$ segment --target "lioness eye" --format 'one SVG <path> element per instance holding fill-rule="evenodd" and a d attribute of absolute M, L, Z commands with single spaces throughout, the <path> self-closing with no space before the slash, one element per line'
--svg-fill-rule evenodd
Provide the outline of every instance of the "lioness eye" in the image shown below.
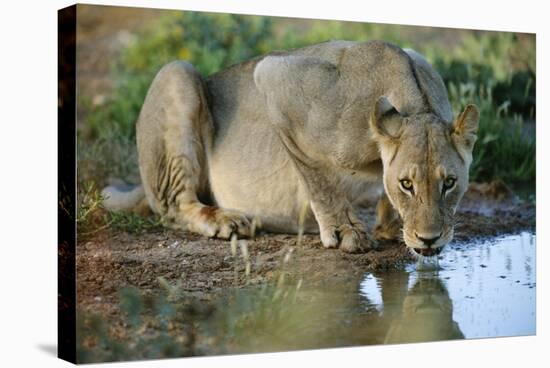
<path fill-rule="evenodd" d="M 413 192 L 413 185 L 412 181 L 411 181 L 407 179 L 402 179 L 401 181 L 400 179 L 400 184 L 403 189 L 407 191 Z"/>
<path fill-rule="evenodd" d="M 443 186 L 443 190 L 444 192 L 454 187 L 454 186 L 456 182 L 456 178 L 452 177 L 447 177 L 444 181 Z"/>

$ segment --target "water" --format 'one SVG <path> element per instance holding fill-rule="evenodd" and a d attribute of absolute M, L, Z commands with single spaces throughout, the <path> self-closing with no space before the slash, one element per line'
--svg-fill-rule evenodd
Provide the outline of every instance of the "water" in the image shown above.
<path fill-rule="evenodd" d="M 404 270 L 364 274 L 361 278 L 335 282 L 330 279 L 308 285 L 307 279 L 302 283 L 274 289 L 250 289 L 242 292 L 224 304 L 223 315 L 216 318 L 216 326 L 223 320 L 224 333 L 216 327 L 216 334 L 223 337 L 218 342 L 226 352 L 255 352 L 365 345 L 524 335 L 536 334 L 535 236 L 528 233 L 508 236 L 477 244 L 451 245 L 434 261 L 408 265 Z"/>
<path fill-rule="evenodd" d="M 359 292 L 381 311 L 389 310 L 395 314 L 394 326 L 408 326 L 408 331 L 397 331 L 387 339 L 419 341 L 453 338 L 475 338 L 526 335 L 536 334 L 536 314 L 535 243 L 532 235 L 526 233 L 516 236 L 510 236 L 475 246 L 453 246 L 440 256 L 438 270 L 423 270 L 416 265 L 412 265 L 403 272 L 376 275 L 366 274 L 361 284 Z M 401 292 L 392 291 L 389 296 L 386 289 L 399 290 Z M 429 331 L 436 326 L 441 328 L 436 331 Z"/>

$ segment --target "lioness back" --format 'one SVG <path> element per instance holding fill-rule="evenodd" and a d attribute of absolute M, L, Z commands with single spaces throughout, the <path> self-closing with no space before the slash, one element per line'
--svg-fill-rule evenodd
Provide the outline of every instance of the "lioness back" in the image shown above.
<path fill-rule="evenodd" d="M 332 41 L 285 52 L 276 52 L 241 63 L 215 74 L 207 80 L 208 99 L 215 126 L 214 140 L 209 163 L 210 187 L 217 204 L 222 207 L 236 209 L 252 216 L 261 216 L 263 227 L 272 231 L 288 231 L 297 227 L 299 213 L 307 199 L 307 193 L 292 162 L 271 125 L 265 98 L 258 89 L 254 81 L 254 69 L 267 56 L 276 56 L 294 55 L 310 56 L 337 64 L 346 49 L 358 43 L 349 41 Z M 379 185 L 367 182 L 359 176 L 352 185 L 356 192 L 372 195 L 379 192 Z M 310 211 L 306 223 L 306 231 L 316 232 L 318 228 Z"/>

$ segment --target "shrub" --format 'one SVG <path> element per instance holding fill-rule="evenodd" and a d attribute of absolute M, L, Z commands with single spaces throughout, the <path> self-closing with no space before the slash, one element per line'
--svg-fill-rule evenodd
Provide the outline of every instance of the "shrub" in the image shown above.
<path fill-rule="evenodd" d="M 120 136 L 133 137 L 135 133 L 135 123 L 148 88 L 158 70 L 165 64 L 173 60 L 182 59 L 190 61 L 205 77 L 227 66 L 250 58 L 266 51 L 266 44 L 270 36 L 271 18 L 237 15 L 184 12 L 171 15 L 163 19 L 141 35 L 133 45 L 124 50 L 120 59 L 114 67 L 114 92 L 105 109 L 97 109 L 87 122 L 91 127 L 90 135 L 94 138 L 108 138 L 114 128 Z"/>
<path fill-rule="evenodd" d="M 477 141 L 474 149 L 472 166 L 470 172 L 471 180 L 482 181 L 501 179 L 513 185 L 518 185 L 530 183 L 534 192 L 534 187 L 536 171 L 536 148 L 534 138 L 525 133 L 523 118 L 519 115 L 510 115 L 508 110 L 509 102 L 504 103 L 497 107 L 494 106 L 491 87 L 480 91 L 472 83 L 456 85 L 450 83 L 449 90 L 450 99 L 454 105 L 452 110 L 461 111 L 469 103 L 475 103 L 480 111 L 480 122 Z"/>

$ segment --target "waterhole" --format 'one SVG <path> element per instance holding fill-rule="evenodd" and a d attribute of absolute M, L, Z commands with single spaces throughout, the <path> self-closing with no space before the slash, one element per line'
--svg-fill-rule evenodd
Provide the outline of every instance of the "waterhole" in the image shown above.
<path fill-rule="evenodd" d="M 402 272 L 371 274 L 366 274 L 360 286 L 360 292 L 381 315 L 387 315 L 393 321 L 386 337 L 386 342 L 399 341 L 420 341 L 459 338 L 474 338 L 528 335 L 535 334 L 536 281 L 535 276 L 535 236 L 527 233 L 518 235 L 508 236 L 473 245 L 464 244 L 451 246 L 434 263 L 426 265 L 420 262 L 410 266 Z"/>
<path fill-rule="evenodd" d="M 525 335 L 535 334 L 536 319 L 535 234 L 523 233 L 474 243 L 449 245 L 434 261 L 411 264 L 398 270 L 371 273 L 344 281 L 333 282 L 329 279 L 309 284 L 307 279 L 275 286 L 242 290 L 225 301 L 222 313 L 215 321 L 215 335 L 222 337 L 225 352 L 253 352 L 431 341 Z M 219 330 L 222 321 L 223 331 Z"/>

